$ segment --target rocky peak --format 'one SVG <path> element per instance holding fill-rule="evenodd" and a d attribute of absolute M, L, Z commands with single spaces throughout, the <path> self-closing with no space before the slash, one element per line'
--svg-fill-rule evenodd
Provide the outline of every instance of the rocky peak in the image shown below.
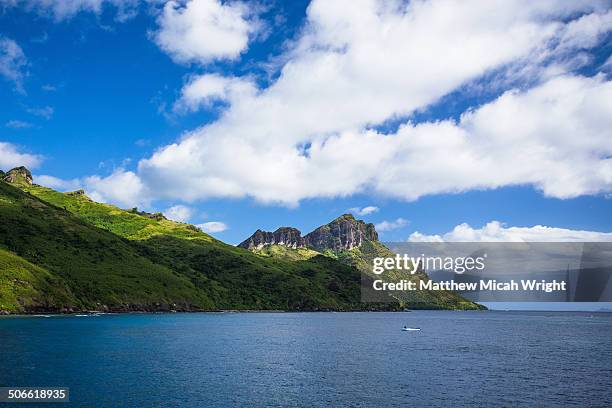
<path fill-rule="evenodd" d="M 260 249 L 268 245 L 281 245 L 293 248 L 301 248 L 305 247 L 305 241 L 298 229 L 289 227 L 282 227 L 273 232 L 258 230 L 250 237 L 238 245 L 239 247 L 249 249 Z"/>
<path fill-rule="evenodd" d="M 359 247 L 366 241 L 378 241 L 378 236 L 373 224 L 369 223 L 367 224 L 361 220 L 356 220 L 352 214 L 344 214 L 331 222 L 316 229 L 310 233 L 303 237 L 298 229 L 289 227 L 282 227 L 273 232 L 258 230 L 250 237 L 237 246 L 247 249 L 260 249 L 268 245 L 281 245 L 293 248 L 302 248 L 306 247 L 321 252 L 328 250 L 338 252 Z"/>
<path fill-rule="evenodd" d="M 20 166 L 10 170 L 2 176 L 2 180 L 9 183 L 16 184 L 27 184 L 29 185 L 33 184 L 33 178 L 31 173 L 25 166 Z"/>
<path fill-rule="evenodd" d="M 66 193 L 68 196 L 77 197 L 81 198 L 88 201 L 92 201 L 86 194 L 86 192 L 82 189 L 80 189 L 78 190 Z"/>
<path fill-rule="evenodd" d="M 373 224 L 367 224 L 361 220 L 356 220 L 352 214 L 344 214 L 331 222 L 316 229 L 304 237 L 307 246 L 312 248 L 320 252 L 327 250 L 331 250 L 335 252 L 352 249 L 360 246 L 366 241 L 378 241 L 378 236 Z"/>

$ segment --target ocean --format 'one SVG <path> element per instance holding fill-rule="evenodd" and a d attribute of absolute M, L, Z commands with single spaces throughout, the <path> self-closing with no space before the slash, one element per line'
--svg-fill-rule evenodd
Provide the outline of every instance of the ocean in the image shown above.
<path fill-rule="evenodd" d="M 0 386 L 70 387 L 70 403 L 56 406 L 121 407 L 164 407 L 293 406 L 297 407 L 476 406 L 608 406 L 612 401 L 612 314 L 553 312 L 479 312 L 416 311 L 407 313 L 241 313 L 131 314 L 92 316 L 0 317 Z M 404 325 L 422 330 L 406 332 L 401 330 Z"/>

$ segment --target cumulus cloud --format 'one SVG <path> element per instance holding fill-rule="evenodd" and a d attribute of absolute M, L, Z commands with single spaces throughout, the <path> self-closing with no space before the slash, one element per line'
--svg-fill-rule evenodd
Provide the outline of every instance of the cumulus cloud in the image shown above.
<path fill-rule="evenodd" d="M 188 0 L 187 2 L 171 1 L 167 2 L 158 18 L 159 30 L 154 33 L 154 38 L 159 47 L 167 53 L 176 61 L 180 63 L 198 62 L 203 64 L 220 59 L 234 59 L 247 49 L 249 38 L 256 30 L 256 25 L 250 18 L 250 12 L 246 4 L 238 2 L 222 2 L 218 0 Z"/>
<path fill-rule="evenodd" d="M 0 35 L 0 76 L 13 83 L 16 91 L 23 93 L 23 80 L 26 75 L 25 71 L 28 65 L 28 62 L 22 49 L 14 40 L 4 37 Z"/>
<path fill-rule="evenodd" d="M 42 162 L 42 157 L 38 155 L 23 152 L 16 146 L 10 143 L 0 142 L 0 169 L 5 170 L 5 171 L 18 166 L 25 166 L 29 168 L 35 168 Z"/>
<path fill-rule="evenodd" d="M 187 206 L 183 205 L 175 205 L 170 207 L 163 212 L 164 216 L 169 219 L 175 221 L 182 222 L 186 222 L 190 220 L 194 213 L 193 209 Z"/>
<path fill-rule="evenodd" d="M 252 82 L 241 78 L 231 77 L 226 77 L 216 74 L 205 74 L 198 76 L 192 77 L 186 85 L 182 88 L 181 95 L 174 106 L 174 110 L 178 112 L 192 112 L 204 107 L 209 107 L 216 101 L 226 101 L 230 103 L 244 97 L 252 97 L 256 92 L 256 88 Z"/>
<path fill-rule="evenodd" d="M 123 208 L 141 207 L 150 208 L 151 196 L 136 174 L 122 168 L 118 168 L 107 176 L 101 176 L 97 175 L 80 178 L 65 179 L 43 174 L 34 177 L 36 183 L 47 187 L 61 191 L 73 191 L 79 189 L 83 189 L 90 198 L 98 202 L 113 204 Z M 183 221 L 179 218 L 190 218 L 187 216 L 190 208 L 184 206 L 176 205 L 163 212 L 168 218 Z"/>
<path fill-rule="evenodd" d="M 149 204 L 149 196 L 146 192 L 146 188 L 140 179 L 134 172 L 118 169 L 106 177 L 94 176 L 86 177 L 83 181 L 84 187 L 89 197 L 96 201 L 112 203 L 124 207 L 134 207 L 138 206 L 147 207 Z"/>
<path fill-rule="evenodd" d="M 367 206 L 362 208 L 356 207 L 350 208 L 348 211 L 356 215 L 361 216 L 366 216 L 375 213 L 379 211 L 379 208 L 375 206 Z"/>
<path fill-rule="evenodd" d="M 551 227 L 538 225 L 530 227 L 509 227 L 497 221 L 491 221 L 481 228 L 474 228 L 465 223 L 456 226 L 453 230 L 442 235 L 427 235 L 415 232 L 410 235 L 409 241 L 414 242 L 595 242 L 612 241 L 612 233 L 568 229 Z"/>
<path fill-rule="evenodd" d="M 407 225 L 408 225 L 408 220 L 405 219 L 400 217 L 392 221 L 386 221 L 386 220 L 376 224 L 375 227 L 378 232 L 384 232 L 399 229 Z"/>
<path fill-rule="evenodd" d="M 357 8 L 339 1 L 314 1 L 308 8 L 306 29 L 287 54 L 278 79 L 270 87 L 233 99 L 218 121 L 186 134 L 177 142 L 166 146 L 139 163 L 138 176 L 162 198 L 252 197 L 261 202 L 294 205 L 304 198 L 341 196 L 370 191 L 411 200 L 430 194 L 531 184 L 550 196 L 563 198 L 612 190 L 609 134 L 611 113 L 610 82 L 603 76 L 587 78 L 559 72 L 528 91 L 510 90 L 496 100 L 463 115 L 459 122 L 447 121 L 417 124 L 407 123 L 390 135 L 367 128 L 424 108 L 455 89 L 510 64 L 531 60 L 534 54 L 551 53 L 561 42 L 567 47 L 592 45 L 600 35 L 585 29 L 570 28 L 576 13 L 592 16 L 591 23 L 607 26 L 607 14 L 593 2 L 460 2 L 438 1 L 404 3 L 365 1 Z M 178 104 L 193 110 L 212 97 L 227 98 L 227 85 L 236 79 L 219 79 L 205 76 L 188 83 Z"/>
<path fill-rule="evenodd" d="M 151 196 L 146 187 L 135 173 L 119 167 L 107 176 L 103 176 L 95 175 L 81 178 L 65 179 L 43 174 L 35 176 L 35 182 L 41 185 L 61 191 L 71 191 L 79 189 L 85 190 L 86 194 L 95 201 L 112 204 L 125 208 L 140 207 L 149 208 L 151 201 Z M 175 213 L 170 212 L 170 214 L 178 214 L 180 205 L 176 209 Z M 171 208 L 166 211 L 173 210 Z"/>
<path fill-rule="evenodd" d="M 36 183 L 41 185 L 47 187 L 60 191 L 73 191 L 82 188 L 82 184 L 81 180 L 77 179 L 66 180 L 52 176 L 48 175 L 34 175 L 34 179 Z"/>
<path fill-rule="evenodd" d="M 342 196 L 370 190 L 388 196 L 414 200 L 424 195 L 529 184 L 551 197 L 566 198 L 612 191 L 612 146 L 609 142 L 609 130 L 612 126 L 612 83 L 603 77 L 561 76 L 525 92 L 509 91 L 490 103 L 464 114 L 458 122 L 450 121 L 402 125 L 396 133 L 385 134 L 374 131 L 347 131 L 311 141 L 305 153 L 295 144 L 279 139 L 273 144 L 266 138 L 254 140 L 249 137 L 258 130 L 247 125 L 223 134 L 216 123 L 187 135 L 181 142 L 164 147 L 139 165 L 139 175 L 162 196 L 195 199 L 207 197 L 241 197 L 249 195 L 263 202 L 279 202 L 291 205 L 304 198 Z"/>
<path fill-rule="evenodd" d="M 56 21 L 68 20 L 80 12 L 90 12 L 98 15 L 101 14 L 105 7 L 112 7 L 115 12 L 115 18 L 120 21 L 126 20 L 134 16 L 137 10 L 139 0 L 0 0 L 0 6 L 9 7 L 21 7 L 26 10 L 34 12 L 40 15 L 53 17 Z"/>
<path fill-rule="evenodd" d="M 398 155 L 402 159 L 388 162 L 385 171 L 374 180 L 374 188 L 381 193 L 412 200 L 424 195 L 444 192 L 449 193 L 514 185 L 529 184 L 551 197 L 566 198 L 612 191 L 612 145 L 609 141 L 609 130 L 612 125 L 612 83 L 601 76 L 590 78 L 563 75 L 526 92 L 508 91 L 496 100 L 462 116 L 458 123 L 450 121 L 402 126 L 394 137 L 383 140 L 380 134 L 372 133 L 368 136 L 387 144 L 393 155 Z"/>
<path fill-rule="evenodd" d="M 118 171 L 106 178 L 92 177 L 90 185 L 105 200 L 144 200 L 165 199 L 189 201 L 214 197 L 251 197 L 261 202 L 295 205 L 305 198 L 342 197 L 357 193 L 373 193 L 412 201 L 425 195 L 530 184 L 552 198 L 612 192 L 612 146 L 609 141 L 609 130 L 612 126 L 612 83 L 603 75 L 588 78 L 566 71 L 581 64 L 566 61 L 571 54 L 582 55 L 609 33 L 609 5 L 604 1 L 458 1 L 438 0 L 413 2 L 365 0 L 356 8 L 354 2 L 314 0 L 308 7 L 305 28 L 279 59 L 285 62 L 273 83 L 260 90 L 249 79 L 206 74 L 189 79 L 175 105 L 176 111 L 195 111 L 218 100 L 227 103 L 218 120 L 183 135 L 177 142 L 161 147 L 150 157 L 139 162 L 136 172 Z M 154 40 L 177 61 L 206 63 L 221 58 L 235 58 L 246 49 L 252 28 L 245 5 L 209 0 L 167 3 L 158 19 L 159 27 Z M 501 70 L 522 78 L 528 74 L 537 79 L 527 87 L 511 88 L 491 102 L 465 112 L 460 119 L 415 124 L 406 121 L 394 132 L 379 131 L 377 125 L 400 120 L 439 101 L 443 96 Z M 130 188 L 117 185 L 123 179 Z"/>
<path fill-rule="evenodd" d="M 567 24 L 562 31 L 559 41 L 559 50 L 571 50 L 591 48 L 595 46 L 606 36 L 612 28 L 612 10 L 605 13 L 594 13 L 585 15 Z"/>
<path fill-rule="evenodd" d="M 216 233 L 225 231 L 230 228 L 229 227 L 228 225 L 222 222 L 216 221 L 210 221 L 212 222 L 208 222 L 196 225 L 199 228 L 203 231 L 209 233 Z"/>

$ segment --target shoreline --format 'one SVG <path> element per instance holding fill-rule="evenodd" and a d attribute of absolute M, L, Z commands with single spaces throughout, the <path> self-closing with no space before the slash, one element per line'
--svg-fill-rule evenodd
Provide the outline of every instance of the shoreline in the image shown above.
<path fill-rule="evenodd" d="M 48 312 L 40 311 L 29 313 L 0 313 L 0 318 L 5 317 L 37 317 L 80 316 L 124 315 L 131 314 L 156 315 L 157 314 L 195 314 L 199 313 L 206 314 L 246 314 L 271 313 L 275 314 L 290 313 L 387 313 L 410 313 L 418 311 L 449 312 L 476 312 L 491 311 L 487 309 L 470 309 L 466 310 L 460 309 L 418 309 L 396 310 L 243 310 L 229 309 L 227 310 L 217 310 L 163 311 L 115 311 L 109 312 L 95 311 L 55 312 Z"/>
<path fill-rule="evenodd" d="M 281 314 L 292 314 L 301 313 L 306 314 L 325 313 L 408 313 L 425 311 L 428 312 L 489 312 L 512 313 L 540 313 L 573 314 L 608 315 L 612 315 L 612 310 L 597 310 L 593 311 L 583 310 L 556 310 L 494 309 L 416 309 L 394 310 L 271 310 L 257 310 L 223 309 L 221 310 L 185 310 L 155 311 L 140 311 L 136 310 L 116 311 L 107 312 L 90 310 L 86 311 L 60 312 L 51 312 L 39 311 L 28 313 L 29 312 L 9 313 L 5 311 L 0 311 L 0 319 L 6 317 L 59 317 L 64 316 L 81 317 L 91 317 L 107 315 L 126 315 L 133 314 L 144 315 L 189 314 Z"/>

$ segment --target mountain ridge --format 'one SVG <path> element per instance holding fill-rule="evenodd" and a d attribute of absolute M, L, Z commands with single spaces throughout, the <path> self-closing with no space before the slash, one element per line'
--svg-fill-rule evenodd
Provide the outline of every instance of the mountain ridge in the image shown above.
<path fill-rule="evenodd" d="M 351 214 L 344 214 L 326 224 L 318 227 L 303 237 L 301 231 L 293 227 L 281 227 L 273 232 L 265 231 L 259 229 L 248 238 L 237 246 L 246 249 L 260 249 L 268 245 L 280 245 L 292 248 L 310 248 L 322 252 L 328 250 L 335 251 L 349 250 L 360 246 L 365 240 L 378 241 L 378 235 L 373 224 L 358 220 Z"/>
<path fill-rule="evenodd" d="M 336 257 L 325 256 L 309 249 L 274 246 L 266 256 L 221 242 L 191 225 L 171 221 L 160 215 L 141 212 L 136 209 L 124 210 L 108 204 L 94 202 L 82 191 L 63 193 L 28 182 L 27 173 L 19 169 L 15 183 L 0 181 L 0 313 L 67 312 L 91 310 L 112 311 L 138 311 L 275 310 L 307 311 L 328 310 L 399 310 L 405 307 L 440 309 L 475 309 L 475 305 L 459 298 L 439 299 L 431 296 L 417 304 L 383 303 L 367 304 L 360 301 L 361 272 L 357 267 Z M 279 256 L 278 248 L 284 248 L 285 256 Z"/>
<path fill-rule="evenodd" d="M 383 293 L 372 290 L 372 280 L 382 279 L 389 282 L 412 281 L 416 283 L 429 280 L 429 276 L 421 270 L 412 271 L 390 270 L 383 276 L 374 275 L 372 269 L 375 258 L 393 258 L 397 255 L 380 242 L 374 225 L 357 219 L 351 214 L 343 214 L 330 222 L 319 227 L 303 237 L 303 245 L 299 247 L 276 241 L 276 234 L 259 230 L 240 245 L 261 256 L 294 259 L 309 259 L 316 256 L 323 256 L 335 259 L 360 271 L 362 278 L 362 299 L 372 302 L 382 301 L 387 303 L 391 299 L 405 305 L 416 307 L 420 305 L 445 304 L 457 304 L 474 305 L 474 309 L 482 307 L 464 299 L 454 292 L 444 291 L 424 291 Z M 294 228 L 282 227 L 286 230 L 291 228 L 299 238 L 301 232 Z M 251 245 L 256 241 L 258 245 Z"/>

